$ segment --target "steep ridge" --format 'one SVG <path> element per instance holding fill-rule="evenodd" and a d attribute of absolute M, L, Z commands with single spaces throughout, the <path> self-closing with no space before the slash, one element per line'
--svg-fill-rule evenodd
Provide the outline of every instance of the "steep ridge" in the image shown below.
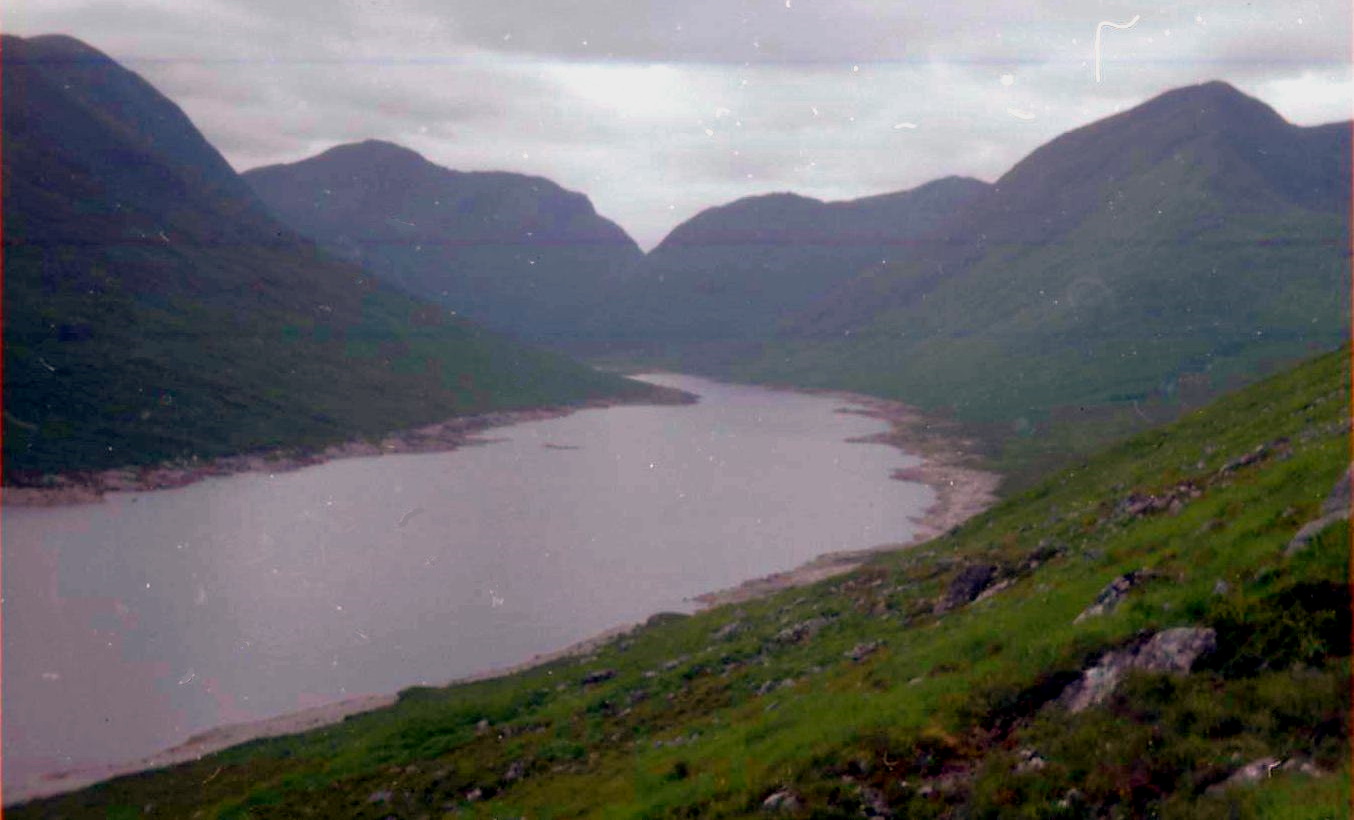
<path fill-rule="evenodd" d="M 435 307 L 377 286 L 360 268 L 334 261 L 270 217 L 255 196 L 177 107 L 139 77 L 81 42 L 61 35 L 23 39 L 6 35 L 3 41 L 3 203 L 5 219 L 4 450 L 7 480 L 30 480 L 40 472 L 98 468 L 233 453 L 254 448 L 316 444 L 422 424 L 460 412 L 571 401 L 640 390 L 639 386 L 545 353 L 510 344 Z"/>
<path fill-rule="evenodd" d="M 1182 379 L 1203 378 L 1220 387 L 1233 377 L 1252 378 L 1266 361 L 1287 360 L 1340 343 L 1346 332 L 1348 124 L 1300 128 L 1223 82 L 1174 90 L 1124 113 L 1070 132 L 1033 152 L 911 254 L 849 280 L 790 323 L 760 361 L 742 368 L 742 375 L 880 392 L 934 407 L 949 406 L 969 419 L 1010 420 L 1057 407 L 1133 401 L 1172 394 Z"/>
<path fill-rule="evenodd" d="M 574 331 L 584 310 L 590 310 L 640 262 L 641 251 L 621 228 L 597 214 L 586 196 L 565 190 L 546 179 L 502 172 L 464 173 L 437 166 L 411 150 L 375 140 L 339 146 L 304 161 L 250 170 L 243 176 L 277 217 L 335 254 L 359 264 L 410 293 L 436 301 L 476 321 L 523 338 L 551 340 Z"/>

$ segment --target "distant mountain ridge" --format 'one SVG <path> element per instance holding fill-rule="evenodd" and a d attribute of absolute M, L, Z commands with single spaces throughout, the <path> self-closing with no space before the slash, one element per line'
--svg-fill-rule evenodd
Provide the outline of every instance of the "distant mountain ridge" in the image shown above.
<path fill-rule="evenodd" d="M 928 239 L 966 205 L 985 195 L 989 186 L 977 180 L 949 176 L 911 190 L 839 202 L 825 202 L 788 193 L 749 197 L 703 211 L 675 228 L 645 259 L 639 273 L 615 291 L 606 313 L 581 330 L 582 334 L 623 343 L 746 343 L 776 336 L 784 323 L 812 307 L 864 271 L 886 265 Z"/>
<path fill-rule="evenodd" d="M 249 449 L 319 444 L 429 423 L 457 413 L 643 392 L 643 387 L 550 354 L 507 342 L 438 308 L 381 286 L 358 267 L 335 260 L 277 221 L 175 105 L 138 76 L 72 37 L 3 38 L 4 377 L 4 449 L 6 478 L 236 453 Z"/>
<path fill-rule="evenodd" d="M 1343 340 L 1348 324 L 1346 287 L 1349 125 L 1296 126 L 1225 82 L 1211 82 L 1167 92 L 1124 112 L 1068 132 L 1030 153 L 993 184 L 950 176 L 904 192 L 829 203 L 787 192 L 750 197 L 703 211 L 677 227 L 647 256 L 583 197 L 543 179 L 505 173 L 463 173 L 440 167 L 409 150 L 378 140 L 338 147 L 306 161 L 250 171 L 246 176 L 257 195 L 293 229 L 397 286 L 523 338 L 660 359 L 665 365 L 730 377 L 864 391 L 952 410 L 968 420 L 1005 423 L 1072 408 L 1132 404 L 1149 397 L 1170 399 L 1183 381 L 1201 379 L 1217 388 Z"/>
<path fill-rule="evenodd" d="M 433 164 L 414 151 L 386 142 L 370 140 L 336 147 L 304 161 L 249 170 L 243 176 L 277 217 L 331 251 L 359 264 L 414 295 L 432 299 L 480 322 L 523 338 L 550 339 L 571 331 L 605 289 L 624 279 L 643 257 L 638 246 L 618 225 L 598 215 L 586 196 L 566 190 L 544 178 L 501 172 L 458 172 Z"/>
<path fill-rule="evenodd" d="M 886 264 L 860 271 L 786 321 L 753 352 L 707 365 L 725 375 L 885 394 L 982 422 L 1034 418 L 1053 409 L 1127 404 L 1153 397 L 1170 399 L 1182 379 L 1201 377 L 1217 387 L 1252 378 L 1271 363 L 1289 361 L 1342 343 L 1348 333 L 1348 234 L 1349 124 L 1295 127 L 1264 104 L 1219 81 L 1168 92 L 1130 110 L 1070 132 L 1042 146 Z"/>

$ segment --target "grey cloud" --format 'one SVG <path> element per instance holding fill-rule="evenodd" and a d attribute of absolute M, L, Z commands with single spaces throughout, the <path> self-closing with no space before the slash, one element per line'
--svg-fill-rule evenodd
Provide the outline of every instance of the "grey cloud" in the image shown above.
<path fill-rule="evenodd" d="M 992 180 L 1052 136 L 1184 84 L 1221 77 L 1311 121 L 1348 116 L 1338 90 L 1347 86 L 1349 7 L 1333 0 L 1245 5 L 1015 0 L 1003 3 L 849 0 L 740 0 L 575 0 L 566 5 L 535 0 L 375 0 L 371 2 L 229 0 L 11 0 L 2 11 L 6 29 L 24 35 L 63 30 L 125 61 L 177 101 L 237 168 L 299 159 L 340 142 L 372 137 L 403 143 L 450 167 L 537 173 L 590 195 L 601 212 L 620 222 L 647 246 L 698 209 L 748 195 L 788 189 L 828 200 L 903 189 L 954 172 Z M 1104 83 L 1093 79 L 1092 44 L 1097 20 L 1126 21 L 1137 13 L 1139 25 L 1105 35 Z"/>

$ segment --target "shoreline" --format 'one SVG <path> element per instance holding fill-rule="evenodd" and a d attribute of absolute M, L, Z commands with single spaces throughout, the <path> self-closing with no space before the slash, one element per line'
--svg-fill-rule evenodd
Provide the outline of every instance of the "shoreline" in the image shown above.
<path fill-rule="evenodd" d="M 792 569 L 750 579 L 730 588 L 709 592 L 692 598 L 705 609 L 744 602 L 791 588 L 809 585 L 856 569 L 876 555 L 915 546 L 939 536 L 993 505 L 998 499 L 996 492 L 1002 476 L 978 468 L 970 451 L 971 442 L 918 409 L 903 403 L 850 392 L 772 387 L 793 392 L 834 398 L 855 406 L 838 408 L 836 412 L 866 416 L 887 422 L 889 429 L 870 435 L 847 440 L 852 443 L 885 444 L 922 459 L 920 464 L 893 471 L 891 479 L 921 483 L 934 489 L 937 498 L 929 508 L 911 519 L 918 527 L 911 539 L 905 542 L 883 544 L 868 548 L 824 553 Z"/>
<path fill-rule="evenodd" d="M 676 405 L 696 403 L 697 398 L 682 391 L 652 384 L 649 391 L 632 396 L 591 400 L 578 404 L 495 411 L 454 417 L 421 427 L 391 432 L 377 440 L 354 439 L 316 449 L 281 448 L 210 459 L 122 467 L 96 471 L 76 471 L 45 476 L 41 486 L 15 484 L 0 486 L 0 502 L 5 507 L 50 507 L 104 502 L 104 494 L 115 492 L 143 492 L 178 489 L 212 478 L 253 472 L 274 473 L 290 472 L 340 459 L 388 455 L 445 452 L 488 442 L 476 436 L 488 429 L 564 417 L 583 410 L 636 405 Z"/>
<path fill-rule="evenodd" d="M 890 478 L 927 484 L 937 493 L 935 503 L 913 519 L 918 528 L 908 542 L 883 544 L 865 549 L 824 553 L 793 569 L 750 579 L 732 588 L 705 593 L 690 599 L 701 610 L 743 602 L 850 572 L 878 554 L 911 547 L 934 538 L 994 504 L 1001 476 L 974 467 L 974 459 L 965 448 L 969 442 L 913 407 L 898 402 L 845 392 L 771 388 L 838 399 L 850 405 L 834 412 L 862 415 L 887 422 L 888 430 L 846 441 L 891 446 L 922 459 L 921 464 L 895 470 Z M 188 737 L 184 742 L 136 761 L 44 774 L 4 789 L 5 806 L 58 795 L 118 777 L 180 764 L 250 741 L 299 733 L 338 723 L 351 716 L 392 706 L 399 700 L 398 693 L 363 695 L 259 720 L 216 727 Z M 339 454 L 279 467 L 269 463 L 265 470 L 297 469 L 337 458 L 400 452 L 437 452 L 475 443 L 474 434 L 494 426 L 559 417 L 584 409 L 647 403 L 692 404 L 691 394 L 659 387 L 663 402 L 617 401 L 574 407 L 512 411 L 459 418 L 450 435 L 437 433 L 452 424 L 448 422 L 390 436 L 409 449 L 387 450 L 362 442 L 372 452 L 350 452 L 342 445 Z M 536 655 L 516 664 L 459 677 L 438 686 L 454 686 L 509 676 L 560 659 L 584 655 L 642 625 L 638 622 L 618 626 L 560 649 Z M 251 471 L 249 466 L 227 472 L 199 474 L 184 483 L 138 489 L 170 489 L 214 476 Z M 44 504 L 90 503 L 63 499 Z"/>

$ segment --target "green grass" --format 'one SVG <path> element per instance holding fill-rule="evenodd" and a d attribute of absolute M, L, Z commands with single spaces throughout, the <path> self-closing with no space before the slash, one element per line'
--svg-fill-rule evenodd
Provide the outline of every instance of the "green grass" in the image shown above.
<path fill-rule="evenodd" d="M 895 817 L 1348 817 L 1349 527 L 1340 522 L 1292 557 L 1283 548 L 1319 506 L 1349 462 L 1347 350 L 1254 385 L 1176 423 L 1116 445 L 1001 503 L 950 534 L 811 587 L 684 617 L 661 617 L 585 657 L 563 660 L 506 678 L 447 688 L 407 689 L 396 706 L 302 735 L 251 743 L 193 763 L 10 810 L 13 817 L 103 817 L 152 804 L 157 817 L 753 817 L 771 793 L 791 788 L 801 804 L 785 817 L 860 817 L 865 806 L 885 803 Z M 1186 677 L 1135 673 L 1104 704 L 1071 716 L 1050 700 L 1098 655 L 1158 629 L 1202 624 L 1218 630 L 1219 648 Z M 932 605 L 964 565 L 995 564 L 1012 584 L 989 597 L 937 615 Z M 1321 775 L 1281 772 L 1254 785 L 1209 792 L 1241 764 L 1266 756 L 1311 760 Z M 1105 616 L 1073 622 L 1109 580 L 1144 567 L 1156 574 Z M 1176 511 L 1131 517 L 1118 504 L 1131 494 L 1162 493 L 1186 481 L 1200 492 Z M 1223 466 L 1263 444 L 1270 446 L 1260 461 L 1228 471 Z M 1045 761 L 1038 771 L 1015 771 L 1024 749 Z M 855 646 L 876 640 L 880 648 L 858 662 L 845 657 Z M 589 685 L 583 677 L 605 668 L 615 676 Z"/>

